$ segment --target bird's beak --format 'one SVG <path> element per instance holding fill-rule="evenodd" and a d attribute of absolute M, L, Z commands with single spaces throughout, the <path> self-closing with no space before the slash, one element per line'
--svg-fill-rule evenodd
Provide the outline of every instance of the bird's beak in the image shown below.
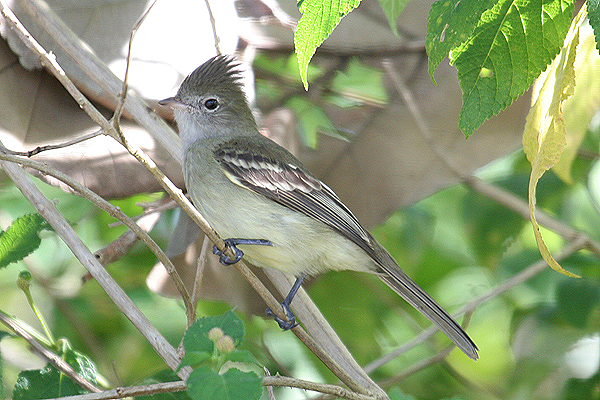
<path fill-rule="evenodd" d="M 158 104 L 165 106 L 167 106 L 173 108 L 184 108 L 185 104 L 176 96 L 175 97 L 171 97 L 158 101 Z"/>

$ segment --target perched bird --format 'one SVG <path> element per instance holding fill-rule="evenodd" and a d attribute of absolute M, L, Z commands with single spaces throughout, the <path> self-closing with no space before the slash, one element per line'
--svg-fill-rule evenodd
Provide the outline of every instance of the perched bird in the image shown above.
<path fill-rule="evenodd" d="M 243 256 L 250 262 L 258 267 L 278 269 L 299 278 L 282 304 L 290 322 L 276 318 L 282 328 L 289 329 L 296 323 L 289 306 L 304 277 L 332 270 L 351 270 L 375 273 L 398 294 L 436 325 L 468 356 L 474 360 L 478 358 L 478 348 L 457 322 L 411 279 L 402 270 L 386 250 L 364 228 L 333 191 L 305 168 L 296 157 L 274 142 L 260 134 L 242 88 L 239 66 L 233 58 L 226 56 L 216 56 L 207 61 L 186 77 L 175 96 L 162 100 L 160 104 L 172 107 L 182 141 L 184 153 L 184 173 L 186 186 L 195 206 L 216 231 L 237 254 L 233 261 L 221 253 L 221 262 L 228 264 L 236 262 Z"/>

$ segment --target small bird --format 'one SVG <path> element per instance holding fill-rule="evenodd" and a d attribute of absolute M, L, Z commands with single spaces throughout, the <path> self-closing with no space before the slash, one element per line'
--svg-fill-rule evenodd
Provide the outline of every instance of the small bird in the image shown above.
<path fill-rule="evenodd" d="M 375 273 L 392 289 L 436 325 L 472 360 L 478 359 L 478 348 L 457 322 L 411 279 L 398 265 L 387 251 L 370 234 L 330 188 L 318 179 L 294 156 L 282 147 L 260 134 L 242 87 L 239 65 L 233 57 L 217 56 L 208 60 L 185 78 L 175 96 L 158 102 L 173 108 L 184 150 L 184 173 L 187 190 L 195 206 L 215 230 L 235 252 L 236 258 L 232 260 L 215 249 L 223 264 L 233 264 L 243 257 L 258 267 L 279 269 L 298 278 L 282 304 L 289 321 L 274 317 L 283 329 L 289 329 L 297 324 L 289 305 L 305 276 L 318 274 L 330 270 L 351 270 Z"/>

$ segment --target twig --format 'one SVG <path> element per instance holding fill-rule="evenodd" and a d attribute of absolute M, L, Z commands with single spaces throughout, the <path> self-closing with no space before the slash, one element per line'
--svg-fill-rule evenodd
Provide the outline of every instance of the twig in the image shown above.
<path fill-rule="evenodd" d="M 196 269 L 194 280 L 194 284 L 192 294 L 192 300 L 193 304 L 197 304 L 199 298 L 200 290 L 207 261 L 207 257 L 211 241 L 205 235 L 202 245 L 201 249 L 200 254 L 197 260 Z"/>
<path fill-rule="evenodd" d="M 122 86 L 117 106 L 113 115 L 112 121 L 117 131 L 120 131 L 119 126 L 120 121 L 125 105 L 125 101 L 127 96 L 129 71 L 131 63 L 133 39 L 139 28 L 148 15 L 158 0 L 154 0 L 138 20 L 131 31 L 128 43 L 128 48 L 125 73 L 122 82 Z"/>
<path fill-rule="evenodd" d="M 122 133 L 115 128 L 92 104 L 79 90 L 66 75 L 54 57 L 46 52 L 44 48 L 33 38 L 16 18 L 12 12 L 4 5 L 3 1 L 0 0 L 0 11 L 9 23 L 10 26 L 25 43 L 38 57 L 43 65 L 54 75 L 73 97 L 84 111 L 89 115 L 91 119 L 101 127 L 103 133 L 107 134 L 119 141 L 123 138 Z M 191 304 L 189 295 L 175 268 L 167 268 L 167 269 L 181 295 L 186 306 L 186 311 L 190 314 L 193 307 Z M 143 154 L 142 150 L 130 144 L 122 143 L 130 153 Z M 156 165 L 150 160 L 155 169 Z M 167 260 L 165 266 L 170 265 Z M 146 160 L 150 158 L 144 155 Z"/>
<path fill-rule="evenodd" d="M 220 38 L 217 32 L 216 25 L 216 21 L 214 17 L 210 3 L 210 0 L 204 0 L 209 17 L 211 24 L 213 34 L 215 49 L 217 54 L 221 54 L 220 43 Z"/>
<path fill-rule="evenodd" d="M 382 387 L 389 387 L 394 385 L 398 383 L 417 372 L 422 370 L 428 367 L 445 359 L 455 347 L 455 345 L 450 345 L 443 350 L 439 352 L 433 356 L 426 359 L 421 360 L 413 365 L 409 368 L 405 370 L 398 374 L 394 374 L 394 376 L 383 381 L 379 382 Z"/>
<path fill-rule="evenodd" d="M 45 151 L 63 148 L 88 140 L 102 134 L 102 131 L 98 131 L 88 134 L 87 134 L 69 141 L 53 145 L 49 145 L 39 146 L 34 149 L 29 151 L 23 152 L 14 151 L 6 149 L 5 151 L 9 154 L 28 157 L 31 157 Z"/>
<path fill-rule="evenodd" d="M 144 336 L 165 362 L 172 370 L 176 370 L 179 364 L 179 359 L 175 350 L 139 310 L 133 302 L 102 266 L 85 245 L 53 203 L 44 196 L 19 165 L 0 159 L 0 165 L 27 199 L 33 204 L 37 211 L 52 227 L 55 232 L 61 238 L 114 302 L 134 325 Z M 178 374 L 182 377 L 187 377 L 188 370 L 180 370 Z"/>
<path fill-rule="evenodd" d="M 141 229 L 133 220 L 121 211 L 118 207 L 114 206 L 92 191 L 67 175 L 51 167 L 47 164 L 6 154 L 3 151 L 4 147 L 0 141 L 0 160 L 8 161 L 23 165 L 37 170 L 47 175 L 52 176 L 66 184 L 82 196 L 113 217 L 121 221 L 141 239 L 163 264 L 167 270 L 173 272 L 170 277 L 178 277 L 174 272 L 176 268 L 162 250 L 145 230 Z M 180 284 L 184 284 L 179 277 Z M 194 310 L 194 307 L 189 308 Z"/>
<path fill-rule="evenodd" d="M 88 51 L 84 51 L 79 39 L 56 17 L 52 11 L 42 6 L 37 0 L 21 1 L 23 6 L 43 28 L 88 75 L 92 79 L 111 94 L 119 90 L 112 73 Z M 302 328 L 296 327 L 294 333 L 301 332 L 307 346 L 331 369 L 340 373 L 340 379 L 354 390 L 364 393 L 373 391 L 384 393 L 364 373 L 335 335 L 324 338 L 327 342 L 318 344 L 307 335 Z M 141 149 L 125 140 L 123 144 L 155 177 L 162 186 L 184 211 L 189 214 L 211 240 L 221 249 L 225 249 L 224 242 L 220 239 L 177 187 L 163 175 L 151 159 L 144 154 Z M 130 93 L 125 104 L 126 110 L 162 144 L 170 151 L 177 149 L 172 155 L 177 160 L 181 161 L 180 147 L 164 140 L 164 136 L 157 136 L 157 126 L 164 127 L 165 123 L 154 115 L 147 112 L 147 106 L 135 97 L 135 93 Z M 281 317 L 286 318 L 283 309 L 275 298 L 242 261 L 235 265 L 238 269 L 272 310 Z M 99 123 L 106 133 L 114 137 L 120 136 L 106 120 L 100 118 Z M 87 267 L 90 262 L 86 258 L 89 251 L 86 247 L 85 252 L 76 254 Z M 344 361 L 345 365 L 351 366 L 349 373 L 339 368 L 336 358 Z M 322 348 L 323 344 L 335 351 L 326 351 Z M 67 85 L 74 87 L 67 79 L 61 79 Z M 171 369 L 176 362 L 169 360 L 168 364 Z M 40 57 L 44 58 L 46 53 L 37 51 Z M 226 254 L 233 256 L 231 249 L 227 249 Z M 106 279 L 94 276 L 98 281 Z M 61 70 L 55 67 L 51 72 Z M 93 260 L 94 267 L 99 264 Z M 28 40 L 28 33 L 23 40 Z M 65 78 L 64 73 L 58 73 Z M 316 308 L 311 301 L 311 307 Z M 307 297 L 304 302 L 310 301 Z"/>
<path fill-rule="evenodd" d="M 294 378 L 277 375 L 273 376 L 265 376 L 262 382 L 263 386 L 270 386 L 277 387 L 281 386 L 297 388 L 305 390 L 309 390 L 331 395 L 350 400 L 373 400 L 377 398 L 373 396 L 356 393 L 339 386 L 335 385 L 318 383 Z"/>
<path fill-rule="evenodd" d="M 28 331 L 24 329 L 11 318 L 3 312 L 0 312 L 0 321 L 1 321 L 18 335 L 28 342 L 32 349 L 56 368 L 62 373 L 66 375 L 83 388 L 93 392 L 101 392 L 102 390 L 90 382 L 75 371 L 71 365 L 70 365 L 59 356 L 49 350 L 37 341 Z"/>
<path fill-rule="evenodd" d="M 547 263 L 542 259 L 533 264 L 521 272 L 508 279 L 501 284 L 495 287 L 486 293 L 474 299 L 457 311 L 452 316 L 456 318 L 466 313 L 471 313 L 482 304 L 519 285 L 536 275 L 547 269 Z M 421 343 L 427 340 L 438 331 L 437 327 L 432 326 L 404 345 L 367 365 L 363 369 L 368 373 L 370 373 L 393 359 L 417 346 Z M 554 258 L 558 261 L 565 259 L 580 250 L 586 247 L 587 241 L 583 238 L 577 238 L 572 242 L 567 244 Z"/>
<path fill-rule="evenodd" d="M 122 87 L 122 81 L 114 75 L 111 71 L 72 31 L 46 4 L 37 0 L 15 0 L 23 9 L 66 54 L 79 68 L 86 76 L 88 80 L 98 85 L 103 91 L 107 102 L 113 101 L 112 106 L 116 106 L 118 101 L 118 94 Z M 173 159 L 180 164 L 182 163 L 182 154 L 180 142 L 175 133 L 165 122 L 162 118 L 158 117 L 135 92 L 130 92 L 127 97 L 125 105 L 125 111 L 152 136 Z M 69 82 L 66 82 L 57 76 L 62 84 L 73 85 Z M 18 35 L 21 39 L 27 44 L 28 39 Z M 102 128 L 108 128 L 93 118 Z M 86 85 L 86 79 L 79 83 Z"/>
<path fill-rule="evenodd" d="M 105 400 L 147 395 L 152 395 L 160 393 L 175 392 L 186 390 L 186 383 L 182 381 L 178 381 L 174 382 L 167 382 L 155 384 L 116 388 L 98 393 L 93 393 L 81 395 L 68 396 L 51 399 L 49 400 Z"/>

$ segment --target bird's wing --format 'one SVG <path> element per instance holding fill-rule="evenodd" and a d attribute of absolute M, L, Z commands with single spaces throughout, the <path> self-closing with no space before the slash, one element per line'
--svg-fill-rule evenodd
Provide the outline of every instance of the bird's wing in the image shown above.
<path fill-rule="evenodd" d="M 311 174 L 290 154 L 285 149 L 278 147 L 264 146 L 259 142 L 236 138 L 234 144 L 227 142 L 218 147 L 214 154 L 216 159 L 229 179 L 236 184 L 245 187 L 270 199 L 284 206 L 320 221 L 337 231 L 360 247 L 376 260 L 377 256 L 371 235 L 362 227 L 356 218 L 331 189 Z"/>
<path fill-rule="evenodd" d="M 477 359 L 477 347 L 456 321 L 410 278 L 402 270 L 385 249 L 363 228 L 355 217 L 331 189 L 311 174 L 290 154 L 282 148 L 262 145 L 260 141 L 243 138 L 237 138 L 218 147 L 214 155 L 227 177 L 234 183 L 249 189 L 287 207 L 323 222 L 365 250 L 380 267 L 380 278 L 397 293 L 434 323 L 466 354 L 473 359 Z"/>

